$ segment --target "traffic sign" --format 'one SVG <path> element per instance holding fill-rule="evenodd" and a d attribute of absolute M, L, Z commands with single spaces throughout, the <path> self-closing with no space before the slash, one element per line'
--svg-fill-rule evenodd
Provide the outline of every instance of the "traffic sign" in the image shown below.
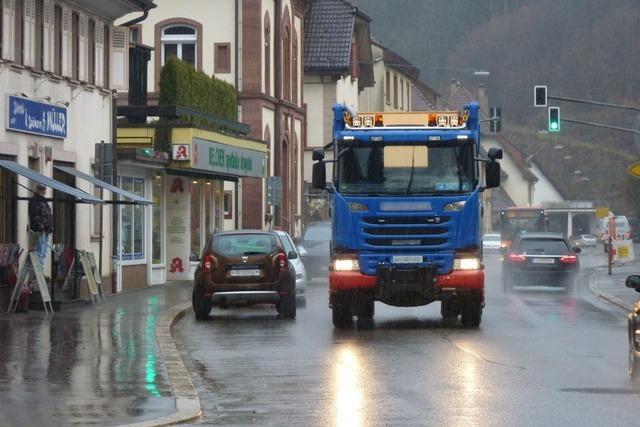
<path fill-rule="evenodd" d="M 627 170 L 629 174 L 637 178 L 640 178 L 640 161 L 639 161 L 630 165 Z"/>

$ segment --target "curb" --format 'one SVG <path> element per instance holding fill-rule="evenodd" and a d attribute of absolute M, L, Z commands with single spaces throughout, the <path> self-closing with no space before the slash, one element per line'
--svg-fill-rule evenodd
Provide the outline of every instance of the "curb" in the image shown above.
<path fill-rule="evenodd" d="M 199 419 L 202 414 L 199 398 L 171 335 L 171 326 L 191 308 L 191 303 L 186 303 L 180 306 L 171 307 L 168 312 L 161 316 L 156 324 L 156 336 L 174 394 L 177 411 L 173 414 L 149 420 L 122 425 L 121 427 L 150 427 L 167 426 Z"/>
<path fill-rule="evenodd" d="M 599 287 L 598 272 L 594 270 L 590 273 L 588 283 L 589 281 L 589 287 L 591 292 L 598 297 L 622 309 L 627 312 L 633 311 L 633 307 L 628 305 L 621 299 L 615 296 L 600 290 Z"/>

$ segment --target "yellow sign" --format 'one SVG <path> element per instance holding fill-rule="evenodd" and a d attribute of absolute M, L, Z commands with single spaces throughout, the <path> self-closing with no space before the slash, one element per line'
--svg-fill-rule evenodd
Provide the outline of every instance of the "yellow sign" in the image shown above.
<path fill-rule="evenodd" d="M 632 164 L 627 168 L 628 173 L 637 178 L 640 178 L 640 162 L 636 162 Z"/>
<path fill-rule="evenodd" d="M 609 208 L 605 207 L 597 207 L 596 210 L 596 216 L 598 219 L 602 219 L 608 217 L 609 213 Z"/>

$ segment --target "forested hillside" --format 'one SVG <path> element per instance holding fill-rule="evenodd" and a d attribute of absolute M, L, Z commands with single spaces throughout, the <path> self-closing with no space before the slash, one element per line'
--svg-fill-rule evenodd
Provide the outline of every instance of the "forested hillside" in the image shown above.
<path fill-rule="evenodd" d="M 539 134 L 546 126 L 546 109 L 533 108 L 533 85 L 547 84 L 551 95 L 640 106 L 640 3 L 636 0 L 493 0 L 479 1 L 457 0 L 355 0 L 355 4 L 372 18 L 372 33 L 379 41 L 402 54 L 422 70 L 422 78 L 446 96 L 450 79 L 456 78 L 472 90 L 481 80 L 473 76 L 473 70 L 488 70 L 491 74 L 483 81 L 488 85 L 491 105 L 502 106 L 505 132 L 521 148 L 541 161 L 572 198 L 607 199 L 613 207 L 631 214 L 638 213 L 626 188 L 635 186 L 625 175 L 625 167 L 638 156 L 632 134 L 563 123 L 560 135 Z M 628 127 L 639 127 L 638 113 L 553 101 L 561 107 L 562 117 Z M 579 179 L 578 174 L 590 179 Z"/>

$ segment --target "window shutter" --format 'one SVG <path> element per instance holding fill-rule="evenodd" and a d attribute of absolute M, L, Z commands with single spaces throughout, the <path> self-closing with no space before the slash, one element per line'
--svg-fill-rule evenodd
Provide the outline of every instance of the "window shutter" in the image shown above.
<path fill-rule="evenodd" d="M 128 88 L 128 54 L 127 50 L 128 44 L 128 27 L 111 27 L 111 45 L 110 49 L 111 61 L 110 80 L 112 89 L 126 91 Z"/>
<path fill-rule="evenodd" d="M 88 52 L 88 17 L 84 14 L 79 14 L 79 22 L 78 29 L 79 33 L 78 44 L 78 79 L 81 81 L 88 81 L 88 75 L 87 77 L 88 68 L 87 64 Z"/>
<path fill-rule="evenodd" d="M 35 0 L 24 0 L 24 15 L 23 38 L 23 62 L 25 66 L 35 66 L 35 28 L 36 22 Z"/>
<path fill-rule="evenodd" d="M 62 16 L 62 62 L 61 67 L 63 76 L 68 77 L 72 77 L 72 13 L 70 9 L 66 7 L 63 7 Z"/>
<path fill-rule="evenodd" d="M 104 26 L 102 22 L 96 21 L 95 26 L 95 46 L 94 65 L 95 85 L 101 87 L 104 85 L 104 74 L 103 76 L 104 68 Z M 91 46 L 88 48 L 92 48 Z"/>
<path fill-rule="evenodd" d="M 54 22 L 55 13 L 54 8 L 54 4 L 52 0 L 44 0 L 43 5 L 43 30 L 42 34 L 43 40 L 43 63 L 42 65 L 44 70 L 50 72 L 54 71 L 55 35 L 54 34 L 55 27 Z"/>
<path fill-rule="evenodd" d="M 15 0 L 3 0 L 2 5 L 2 58 L 4 59 L 13 61 L 15 58 L 14 39 L 15 12 Z"/>

